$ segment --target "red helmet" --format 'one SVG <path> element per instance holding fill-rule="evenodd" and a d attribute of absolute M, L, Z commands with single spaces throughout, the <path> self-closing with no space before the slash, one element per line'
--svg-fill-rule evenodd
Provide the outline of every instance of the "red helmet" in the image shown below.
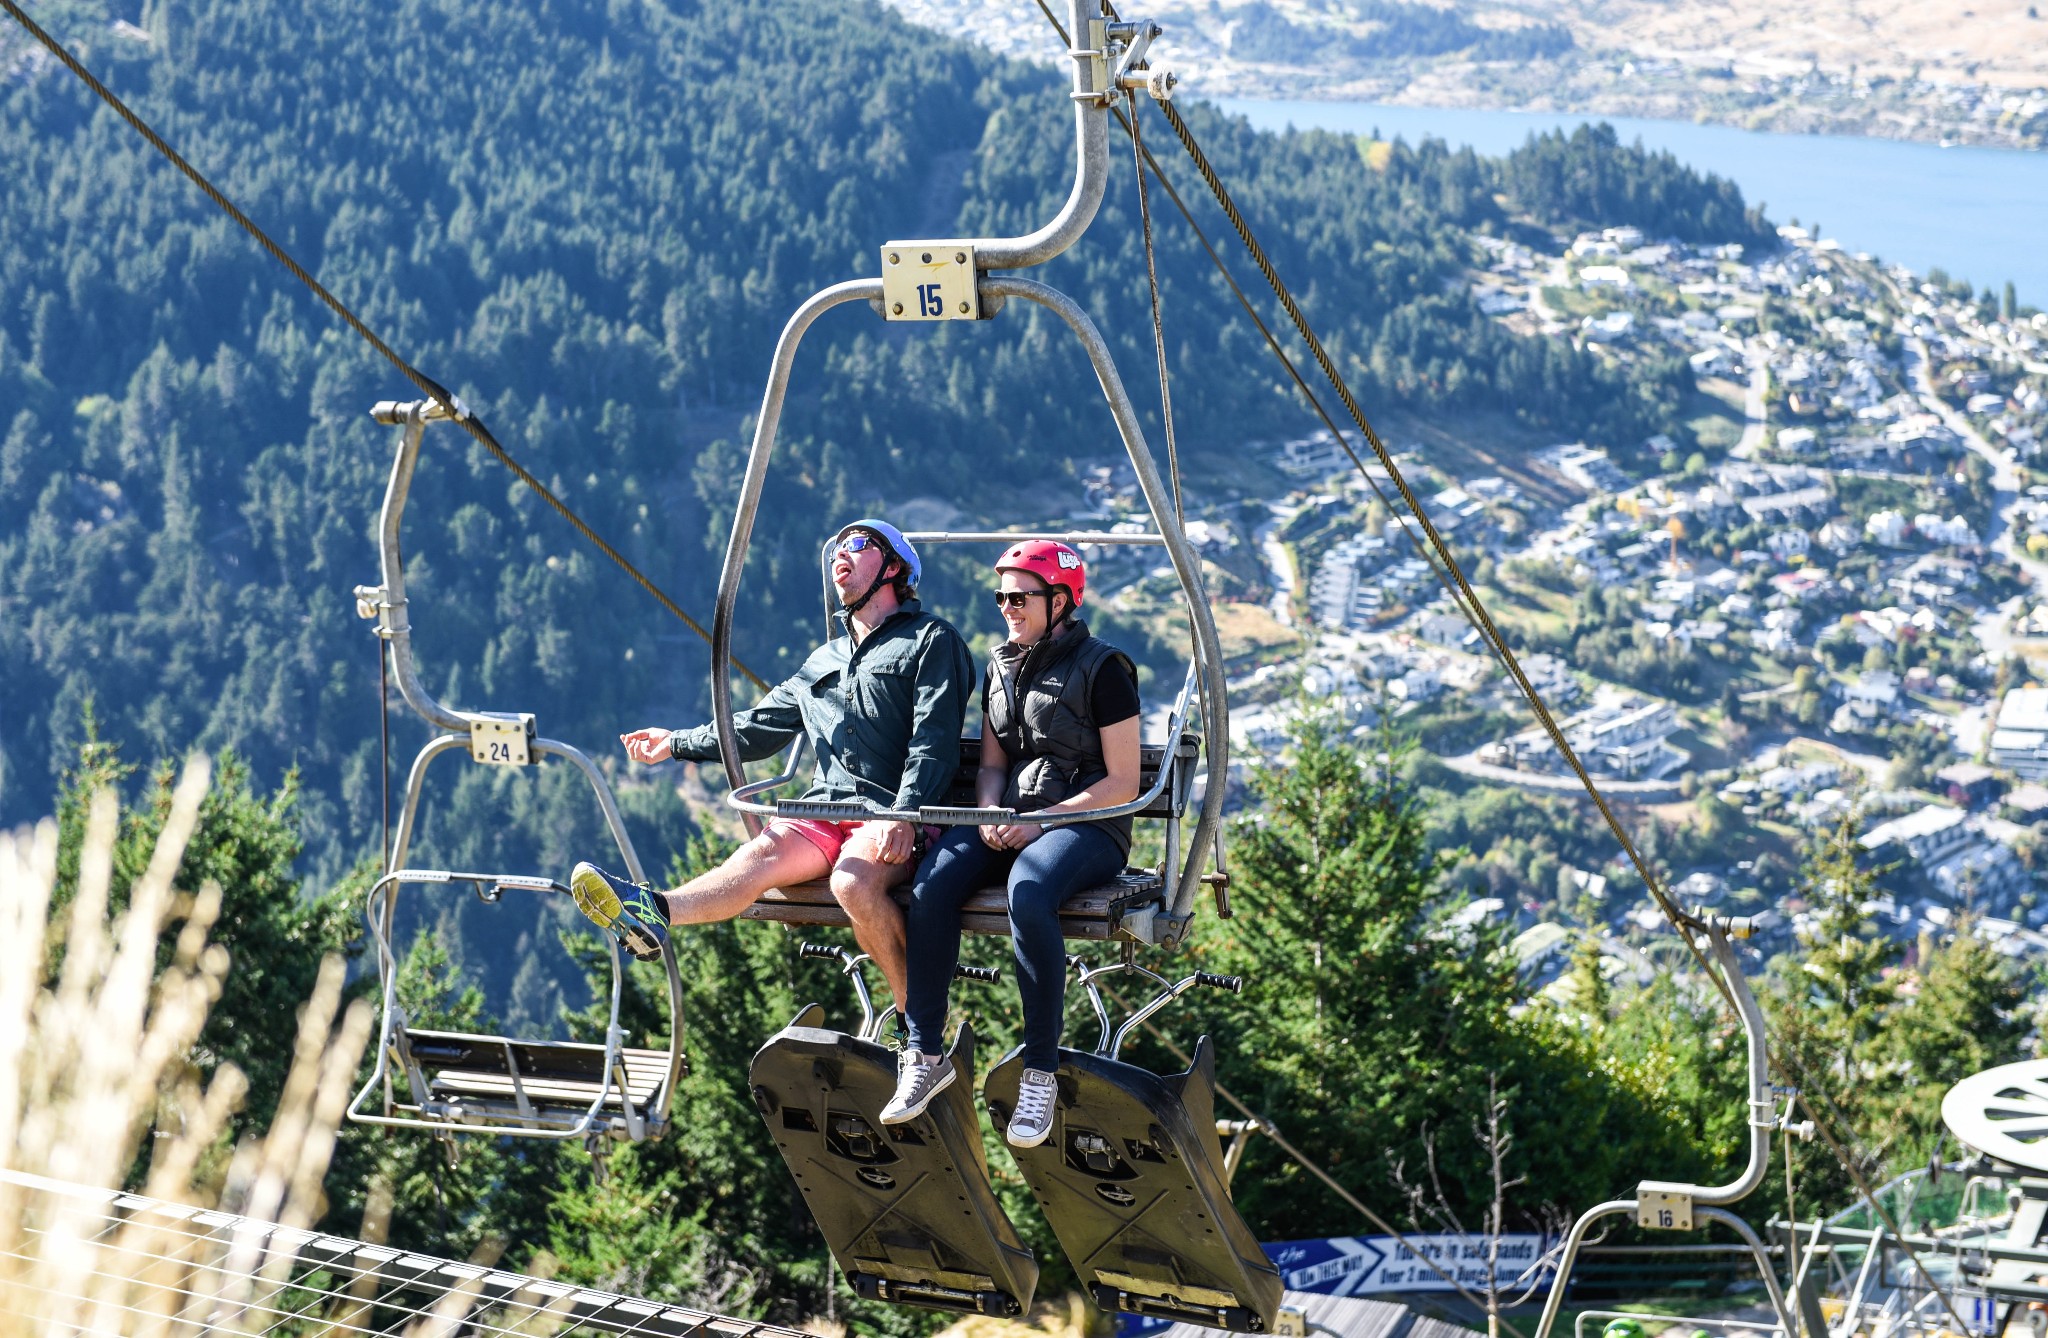
<path fill-rule="evenodd" d="M 1026 540 L 1013 545 L 998 558 L 995 564 L 995 571 L 1015 570 L 1028 572 L 1039 577 L 1048 587 L 1063 586 L 1069 592 L 1074 609 L 1083 603 L 1086 581 L 1085 565 L 1077 552 L 1066 544 L 1049 540 Z"/>

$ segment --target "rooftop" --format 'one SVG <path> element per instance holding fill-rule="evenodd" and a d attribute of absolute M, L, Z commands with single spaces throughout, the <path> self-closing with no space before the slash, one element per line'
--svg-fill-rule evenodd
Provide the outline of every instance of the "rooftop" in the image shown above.
<path fill-rule="evenodd" d="M 1880 824 L 1866 832 L 1859 839 L 1859 843 L 1866 851 L 1874 851 L 1892 841 L 1904 842 L 1945 831 L 1964 821 L 1966 815 L 1959 809 L 1934 805 L 1928 805 L 1916 811 Z"/>
<path fill-rule="evenodd" d="M 2016 688 L 2008 691 L 2000 706 L 1996 722 L 1996 729 L 2030 732 L 2048 732 L 2048 688 Z"/>

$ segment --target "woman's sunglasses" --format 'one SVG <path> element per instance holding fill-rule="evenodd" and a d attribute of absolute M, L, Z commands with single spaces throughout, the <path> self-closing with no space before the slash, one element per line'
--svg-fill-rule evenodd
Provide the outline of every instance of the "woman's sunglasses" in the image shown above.
<path fill-rule="evenodd" d="M 998 589 L 992 592 L 999 609 L 1008 609 L 1021 610 L 1027 607 L 1027 602 L 1030 598 L 1042 596 L 1049 597 L 1053 592 L 1049 589 L 1022 591 L 1007 591 Z"/>

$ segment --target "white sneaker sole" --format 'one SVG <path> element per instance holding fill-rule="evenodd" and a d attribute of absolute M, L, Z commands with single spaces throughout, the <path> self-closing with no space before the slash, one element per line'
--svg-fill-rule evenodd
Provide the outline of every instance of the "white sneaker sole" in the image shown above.
<path fill-rule="evenodd" d="M 878 1118 L 880 1123 L 887 1125 L 898 1125 L 910 1122 L 923 1115 L 933 1099 L 951 1085 L 956 1076 L 956 1072 L 949 1063 L 942 1074 L 934 1082 L 918 1102 L 893 1115 L 887 1107 Z"/>
<path fill-rule="evenodd" d="M 1021 1149 L 1035 1148 L 1041 1145 L 1049 1138 L 1051 1131 L 1050 1124 L 1034 1133 L 1020 1133 L 1013 1123 L 1006 1131 L 1006 1141 L 1013 1147 Z"/>

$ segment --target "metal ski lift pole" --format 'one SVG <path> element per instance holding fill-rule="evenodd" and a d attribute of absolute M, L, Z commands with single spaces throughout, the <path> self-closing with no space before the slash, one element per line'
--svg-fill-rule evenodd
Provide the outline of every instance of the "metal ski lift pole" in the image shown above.
<path fill-rule="evenodd" d="M 1582 1213 L 1569 1232 L 1534 1338 L 1550 1338 L 1581 1244 L 1593 1223 L 1608 1216 L 1634 1212 L 1640 1225 L 1654 1229 L 1690 1230 L 1696 1221 L 1715 1221 L 1735 1231 L 1748 1244 L 1786 1338 L 1798 1338 L 1799 1329 L 1787 1305 L 1785 1295 L 1760 1238 L 1745 1220 L 1726 1209 L 1760 1187 L 1769 1165 L 1771 1135 L 1783 1128 L 1810 1138 L 1811 1125 L 1789 1125 L 1779 1116 L 1770 1085 L 1764 1018 L 1737 961 L 1730 938 L 1748 936 L 1752 929 L 1746 920 L 1712 917 L 1693 921 L 1708 936 L 1710 953 L 1721 968 L 1745 1031 L 1750 1141 L 1748 1162 L 1740 1176 L 1724 1186 L 1708 1186 L 1662 1181 L 1641 1181 L 1635 1198 L 1603 1202 Z"/>

